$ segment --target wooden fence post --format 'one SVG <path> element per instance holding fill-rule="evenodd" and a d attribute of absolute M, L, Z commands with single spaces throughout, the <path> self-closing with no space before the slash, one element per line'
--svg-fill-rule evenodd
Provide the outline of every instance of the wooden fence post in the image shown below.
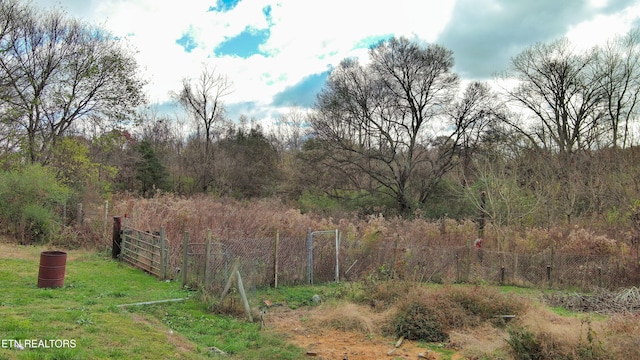
<path fill-rule="evenodd" d="M 78 203 L 77 206 L 77 212 L 76 217 L 77 225 L 82 225 L 83 223 L 84 216 L 83 211 L 83 205 L 82 203 Z"/>
<path fill-rule="evenodd" d="M 239 293 L 240 293 L 244 308 L 247 315 L 249 321 L 253 323 L 253 320 L 250 308 L 246 294 L 244 288 L 242 279 L 239 271 L 237 269 L 235 273 L 236 274 L 237 286 Z"/>
<path fill-rule="evenodd" d="M 104 215 L 103 219 L 104 227 L 103 231 L 106 237 L 108 227 L 107 222 L 108 218 L 109 204 L 108 200 L 105 200 Z"/>
<path fill-rule="evenodd" d="M 239 264 L 239 259 L 236 259 L 232 268 L 231 274 L 227 281 L 219 300 L 221 303 L 227 294 L 232 284 L 234 279 L 235 279 L 236 273 L 240 273 L 238 271 L 240 263 Z"/>
<path fill-rule="evenodd" d="M 117 260 L 121 252 L 121 246 L 122 240 L 121 236 L 122 224 L 121 217 L 114 217 L 112 240 L 112 258 Z"/>
<path fill-rule="evenodd" d="M 185 287 L 187 283 L 188 263 L 188 249 L 189 237 L 189 233 L 185 231 L 184 233 L 183 240 L 183 254 L 182 275 L 182 285 L 183 289 Z"/>

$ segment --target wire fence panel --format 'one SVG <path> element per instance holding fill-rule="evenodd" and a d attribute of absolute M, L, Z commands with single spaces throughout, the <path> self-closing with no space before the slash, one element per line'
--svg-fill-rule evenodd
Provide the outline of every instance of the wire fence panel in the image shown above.
<path fill-rule="evenodd" d="M 167 277 L 183 281 L 186 286 L 207 288 L 213 294 L 223 289 L 236 265 L 247 290 L 278 285 L 318 284 L 337 281 L 356 281 L 373 274 L 384 274 L 387 278 L 423 282 L 448 283 L 470 282 L 544 288 L 587 290 L 597 287 L 612 289 L 637 285 L 640 281 L 640 269 L 636 256 L 602 256 L 559 253 L 551 249 L 535 254 L 500 252 L 468 245 L 454 247 L 425 245 L 420 239 L 342 239 L 330 230 L 316 232 L 314 237 L 280 236 L 275 232 L 273 237 L 219 238 L 206 237 L 202 238 L 166 239 L 166 270 Z M 160 253 L 146 254 L 153 246 L 156 252 L 158 245 L 148 245 L 149 230 L 134 233 L 123 231 L 127 244 L 136 244 L 137 249 L 123 248 L 123 260 L 140 259 L 147 262 L 144 269 L 160 276 L 159 270 L 150 266 L 160 260 Z"/>
<path fill-rule="evenodd" d="M 204 242 L 187 242 L 187 255 L 183 260 L 182 270 L 187 272 L 183 274 L 185 285 L 192 286 L 202 286 L 213 291 L 222 290 L 231 275 L 232 268 L 236 265 L 242 277 L 244 285 L 249 291 L 258 287 L 274 285 L 276 280 L 276 239 L 249 239 L 229 239 Z M 277 272 L 278 283 L 284 285 L 296 285 L 305 283 L 306 279 L 305 272 L 307 265 L 307 251 L 304 239 L 285 238 L 278 238 L 277 262 L 279 266 Z"/>
<path fill-rule="evenodd" d="M 306 239 L 291 237 L 280 237 L 278 243 L 277 258 L 278 262 L 277 272 L 278 284 L 287 285 L 298 285 L 307 283 L 307 260 L 308 262 Z"/>
<path fill-rule="evenodd" d="M 555 253 L 550 250 L 535 254 L 512 253 L 478 249 L 472 246 L 448 247 L 411 246 L 397 242 L 380 243 L 376 245 L 340 242 L 337 257 L 334 237 L 327 235 L 313 239 L 310 258 L 308 239 L 283 237 L 277 238 L 216 239 L 206 242 L 194 240 L 188 243 L 186 267 L 184 260 L 177 267 L 181 266 L 189 273 L 184 276 L 189 286 L 203 286 L 213 292 L 221 290 L 229 278 L 232 269 L 236 263 L 247 289 L 278 285 L 320 284 L 336 281 L 336 267 L 338 271 L 338 279 L 346 281 L 359 280 L 373 273 L 382 274 L 391 279 L 441 283 L 455 283 L 464 282 L 522 286 L 527 287 L 589 289 L 594 287 L 615 288 L 637 285 L 639 279 L 638 268 L 633 257 L 591 256 Z M 172 253 L 181 253 L 180 248 Z M 312 265 L 310 270 L 309 263 L 311 258 Z"/>

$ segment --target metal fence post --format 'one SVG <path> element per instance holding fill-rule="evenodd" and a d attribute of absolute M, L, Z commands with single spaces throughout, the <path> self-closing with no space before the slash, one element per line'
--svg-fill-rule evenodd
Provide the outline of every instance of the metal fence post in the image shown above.
<path fill-rule="evenodd" d="M 209 264 L 211 251 L 211 247 L 212 231 L 208 228 L 205 244 L 205 249 L 204 270 L 204 285 L 205 289 L 209 289 L 209 268 L 210 268 Z"/>
<path fill-rule="evenodd" d="M 276 230 L 276 234 L 274 242 L 274 270 L 273 268 L 274 274 L 274 288 L 278 288 L 278 256 L 279 236 L 279 230 Z"/>
<path fill-rule="evenodd" d="M 155 251 L 156 246 L 160 245 L 160 258 L 155 260 L 155 263 L 158 263 L 160 272 L 159 277 L 162 275 L 162 244 L 157 244 L 158 240 L 155 236 L 145 236 L 144 239 L 146 241 L 142 241 L 143 246 L 146 251 L 145 256 L 148 252 L 149 267 L 148 271 L 153 273 L 154 267 L 154 257 Z M 143 240 L 143 235 L 138 231 L 138 236 L 140 240 Z M 147 234 L 153 234 L 153 232 L 147 232 Z"/>
<path fill-rule="evenodd" d="M 471 251 L 470 244 L 471 240 L 467 240 L 466 245 L 466 261 L 465 270 L 466 272 L 465 277 L 465 281 L 470 281 L 471 260 Z"/>
<path fill-rule="evenodd" d="M 313 285 L 313 260 L 312 231 L 310 227 L 308 230 L 307 242 L 308 258 L 307 272 L 309 285 Z"/>
<path fill-rule="evenodd" d="M 183 289 L 185 287 L 187 283 L 188 263 L 188 249 L 189 237 L 189 233 L 185 231 L 183 237 L 183 254 L 182 275 L 182 285 Z"/>
<path fill-rule="evenodd" d="M 335 231 L 335 241 L 336 247 L 335 258 L 336 262 L 335 275 L 335 282 L 338 283 L 339 281 L 339 235 L 339 231 L 337 228 Z"/>
<path fill-rule="evenodd" d="M 165 231 L 164 227 L 161 227 L 160 232 L 160 262 L 161 276 L 163 280 L 166 279 L 167 275 L 168 255 L 168 250 L 165 246 Z"/>
<path fill-rule="evenodd" d="M 135 250 L 135 256 L 136 262 L 139 258 L 140 251 L 141 245 L 141 233 L 138 231 L 136 231 L 136 235 Z"/>
<path fill-rule="evenodd" d="M 599 265 L 597 269 L 598 277 L 598 286 L 602 288 L 602 267 L 600 266 Z"/>

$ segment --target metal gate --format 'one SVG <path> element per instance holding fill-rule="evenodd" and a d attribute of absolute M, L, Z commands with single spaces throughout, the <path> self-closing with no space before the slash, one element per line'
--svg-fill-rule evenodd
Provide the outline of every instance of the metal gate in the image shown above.
<path fill-rule="evenodd" d="M 162 279 L 167 278 L 167 271 L 169 255 L 169 246 L 164 234 L 164 228 L 157 232 L 142 231 L 130 228 L 124 228 L 122 231 L 122 239 L 120 259 L 130 265 L 148 272 Z"/>

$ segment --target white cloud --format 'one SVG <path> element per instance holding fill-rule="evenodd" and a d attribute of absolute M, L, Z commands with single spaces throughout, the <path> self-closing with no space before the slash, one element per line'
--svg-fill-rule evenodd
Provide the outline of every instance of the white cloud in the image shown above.
<path fill-rule="evenodd" d="M 591 20 L 583 22 L 571 28 L 566 35 L 569 40 L 577 47 L 583 49 L 587 49 L 602 44 L 618 35 L 623 35 L 631 29 L 640 16 L 640 4 L 635 5 L 625 9 L 619 13 L 607 15 L 597 15 Z M 606 5 L 606 1 L 592 1 L 593 6 L 602 6 Z"/>
<path fill-rule="evenodd" d="M 208 12 L 208 3 L 197 0 L 163 1 L 157 0 L 58 0 L 71 16 L 82 17 L 91 22 L 102 25 L 118 36 L 125 36 L 138 50 L 137 58 L 150 82 L 147 89 L 152 102 L 163 102 L 169 100 L 169 92 L 179 90 L 182 77 L 198 77 L 202 69 L 202 63 L 207 62 L 219 72 L 228 76 L 233 83 L 234 92 L 227 98 L 227 103 L 253 102 L 264 108 L 263 114 L 278 110 L 269 107 L 273 96 L 312 74 L 325 71 L 347 57 L 366 59 L 367 49 L 353 49 L 363 39 L 391 35 L 418 38 L 422 41 L 435 42 L 451 19 L 456 0 L 432 1 L 406 0 L 384 1 L 356 0 L 281 0 L 277 3 L 270 0 L 241 0 L 233 10 L 226 12 Z M 596 17 L 573 28 L 566 35 L 579 46 L 585 46 L 611 38 L 613 34 L 626 32 L 640 16 L 640 6 L 634 6 L 622 14 Z M 270 37 L 260 50 L 271 56 L 255 55 L 245 59 L 230 57 L 214 58 L 214 50 L 223 40 L 239 35 L 247 26 L 259 29 L 270 28 Z M 176 41 L 188 31 L 199 46 L 188 53 Z M 589 0 L 594 9 L 606 6 L 606 0 Z M 267 21 L 263 9 L 271 7 L 272 25 Z M 50 6 L 52 0 L 33 0 L 35 5 Z M 496 1 L 486 0 L 483 6 L 494 6 Z"/>
<path fill-rule="evenodd" d="M 367 37 L 393 34 L 412 37 L 416 35 L 432 42 L 449 19 L 454 1 L 433 3 L 404 0 L 389 2 L 326 0 L 317 1 L 283 0 L 275 4 L 269 0 L 241 0 L 231 12 L 208 12 L 208 5 L 198 0 L 164 1 L 150 0 L 60 0 L 60 4 L 73 16 L 80 16 L 91 22 L 101 24 L 118 36 L 125 36 L 138 50 L 137 58 L 150 82 L 147 89 L 152 102 L 169 101 L 169 92 L 178 90 L 182 78 L 199 76 L 203 62 L 208 62 L 233 82 L 235 91 L 227 97 L 227 102 L 255 102 L 267 107 L 275 94 L 297 83 L 308 75 L 325 71 L 346 57 L 367 55 L 363 49 L 353 50 L 355 44 Z M 273 24 L 270 28 L 270 37 L 261 49 L 272 56 L 255 55 L 246 59 L 229 57 L 213 58 L 214 49 L 225 39 L 238 35 L 248 26 L 265 30 L 269 25 L 263 10 L 270 5 Z M 188 54 L 176 41 L 188 30 L 199 46 Z M 35 0 L 37 5 L 49 5 L 48 0 Z"/>

